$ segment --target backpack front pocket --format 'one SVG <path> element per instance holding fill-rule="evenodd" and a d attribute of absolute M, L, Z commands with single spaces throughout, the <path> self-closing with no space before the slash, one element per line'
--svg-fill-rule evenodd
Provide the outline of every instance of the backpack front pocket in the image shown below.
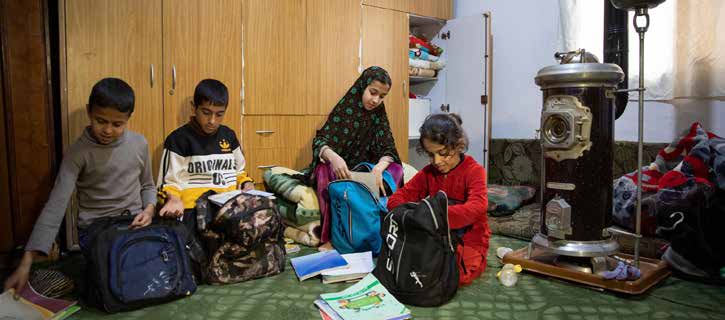
<path fill-rule="evenodd" d="M 181 264 L 182 255 L 178 252 L 179 248 L 173 239 L 169 239 L 170 235 L 166 234 L 156 234 L 133 237 L 129 237 L 117 242 L 117 250 L 111 250 L 111 270 L 109 279 L 111 292 L 121 301 L 125 303 L 167 297 L 176 294 L 184 268 Z"/>

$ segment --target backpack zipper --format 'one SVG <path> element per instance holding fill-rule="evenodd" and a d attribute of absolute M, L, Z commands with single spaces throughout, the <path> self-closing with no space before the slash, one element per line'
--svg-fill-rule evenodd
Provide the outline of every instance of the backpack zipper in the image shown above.
<path fill-rule="evenodd" d="M 374 203 L 375 203 L 379 206 L 381 206 L 380 202 L 369 189 L 367 186 L 354 180 L 348 179 L 339 179 L 330 183 L 345 182 L 353 182 L 357 184 L 367 191 Z M 343 194 L 344 199 L 348 205 L 348 220 L 350 228 L 349 240 L 351 244 L 353 240 L 352 229 L 352 215 L 351 208 L 350 204 L 348 200 L 347 193 L 347 188 Z M 384 219 L 387 219 L 387 214 L 386 216 Z"/>
<path fill-rule="evenodd" d="M 353 242 L 353 230 L 352 213 L 350 204 L 348 200 L 348 196 L 347 194 L 348 190 L 346 189 L 344 192 L 343 197 L 347 205 L 348 211 L 349 234 L 349 240 L 351 245 Z"/>
<path fill-rule="evenodd" d="M 434 223 L 436 230 L 439 228 L 437 220 L 435 216 L 433 208 L 427 200 L 428 199 L 423 199 L 422 201 L 426 204 L 430 211 L 432 219 Z"/>
<path fill-rule="evenodd" d="M 446 213 L 445 215 L 447 227 L 447 231 L 449 247 L 450 247 L 451 251 L 455 253 L 455 250 L 452 245 L 450 231 L 450 227 L 448 213 L 448 200 L 447 195 L 444 191 L 440 190 L 439 192 L 442 192 L 444 195 L 446 199 Z"/>
<path fill-rule="evenodd" d="M 456 252 L 452 245 L 450 231 L 450 227 L 448 217 L 448 215 L 447 194 L 443 191 L 441 190 L 438 192 L 442 192 L 446 198 L 446 212 L 445 217 L 446 219 L 448 240 L 449 248 L 450 246 L 452 252 Z M 426 204 L 430 210 L 432 218 L 436 227 L 436 231 L 438 228 L 438 224 L 432 207 L 428 201 L 427 199 L 423 199 L 422 201 L 426 203 Z"/>

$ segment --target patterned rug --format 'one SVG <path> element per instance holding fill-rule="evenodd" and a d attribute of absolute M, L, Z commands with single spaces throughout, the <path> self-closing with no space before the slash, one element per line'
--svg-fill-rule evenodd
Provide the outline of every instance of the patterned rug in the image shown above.
<path fill-rule="evenodd" d="M 522 273 L 516 286 L 511 288 L 503 287 L 494 276 L 501 266 L 495 255 L 495 249 L 503 245 L 516 249 L 526 245 L 525 241 L 495 235 L 491 240 L 487 271 L 471 285 L 460 289 L 454 299 L 446 305 L 436 308 L 410 308 L 415 319 L 725 319 L 725 287 L 692 282 L 673 277 L 667 279 L 645 295 L 633 297 L 604 292 L 555 279 Z M 187 298 L 170 303 L 125 313 L 108 315 L 96 309 L 86 308 L 74 315 L 72 319 L 174 319 L 178 320 L 227 319 L 321 319 L 312 301 L 321 293 L 341 291 L 351 284 L 322 284 L 319 279 L 310 279 L 299 283 L 288 262 L 286 271 L 278 276 L 225 286 L 201 286 L 195 294 Z M 58 267 L 74 277 L 80 276 L 78 254 L 59 263 Z M 315 252 L 310 247 L 291 257 Z"/>

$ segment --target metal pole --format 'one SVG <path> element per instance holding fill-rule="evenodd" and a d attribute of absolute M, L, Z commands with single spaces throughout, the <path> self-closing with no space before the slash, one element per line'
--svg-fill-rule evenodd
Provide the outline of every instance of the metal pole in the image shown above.
<path fill-rule="evenodd" d="M 641 231 L 641 213 L 642 191 L 643 146 L 644 98 L 644 36 L 649 24 L 649 17 L 647 12 L 647 8 L 638 8 L 635 12 L 633 23 L 639 35 L 639 95 L 638 102 L 639 106 L 638 123 L 638 150 L 637 191 L 635 233 L 637 236 L 634 240 L 634 263 L 636 267 L 639 267 L 640 254 L 639 250 Z M 642 15 L 646 20 L 645 26 L 641 27 L 637 25 L 637 18 Z"/>

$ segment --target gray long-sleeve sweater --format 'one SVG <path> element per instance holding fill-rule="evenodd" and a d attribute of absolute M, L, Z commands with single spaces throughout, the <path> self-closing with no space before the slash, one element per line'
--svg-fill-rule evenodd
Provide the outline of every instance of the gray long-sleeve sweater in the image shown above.
<path fill-rule="evenodd" d="M 126 129 L 120 138 L 108 145 L 98 144 L 87 127 L 82 136 L 78 138 L 65 155 L 49 198 L 37 220 L 29 240 L 25 247 L 26 251 L 39 251 L 47 254 L 56 236 L 72 194 L 75 188 L 77 194 L 79 218 L 79 227 L 86 227 L 96 218 L 119 215 L 128 209 L 133 215 L 137 214 L 150 204 L 156 204 L 156 193 L 152 173 L 147 141 L 142 135 Z"/>

